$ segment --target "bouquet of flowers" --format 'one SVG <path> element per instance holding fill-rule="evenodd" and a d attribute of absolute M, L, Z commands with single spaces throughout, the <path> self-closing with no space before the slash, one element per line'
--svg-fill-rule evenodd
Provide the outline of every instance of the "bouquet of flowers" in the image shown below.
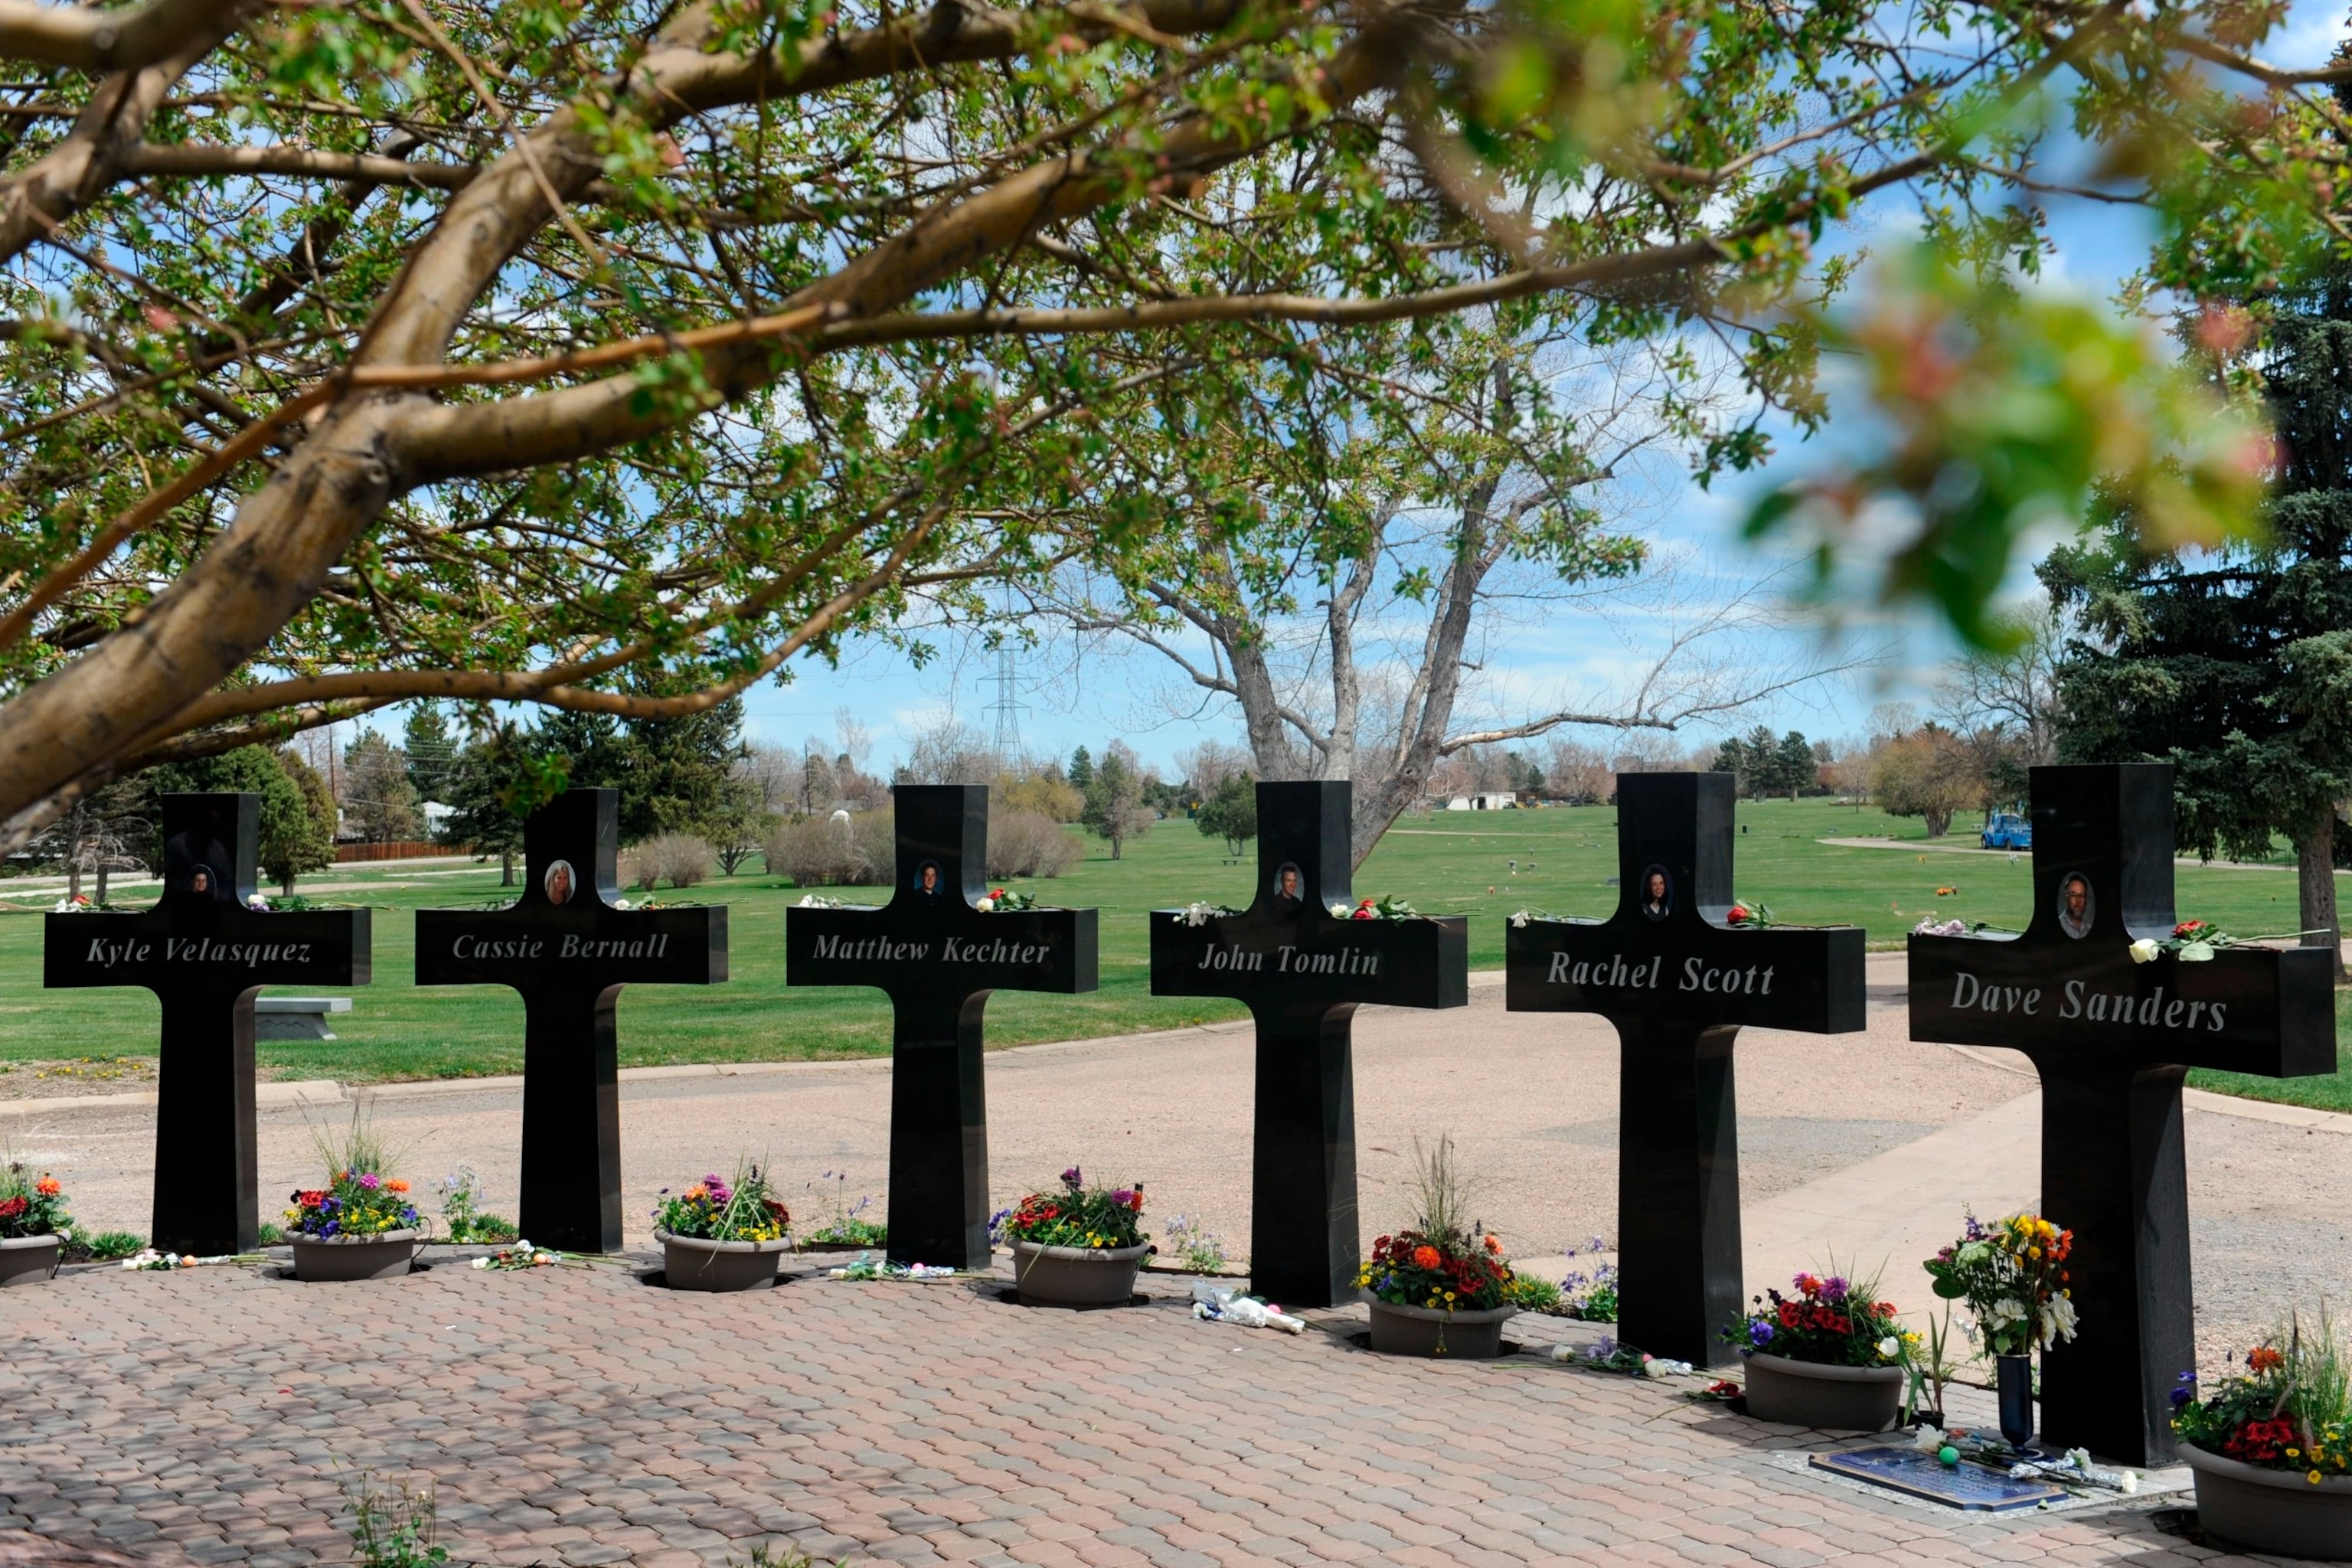
<path fill-rule="evenodd" d="M 1793 1361 L 1836 1366 L 1872 1367 L 1905 1363 L 1918 1335 L 1899 1329 L 1895 1304 L 1879 1300 L 1877 1280 L 1853 1282 L 1833 1274 L 1825 1278 L 1807 1272 L 1793 1277 L 1793 1298 L 1773 1289 L 1753 1299 L 1756 1308 L 1721 1335 L 1744 1355 L 1759 1352 Z"/>
<path fill-rule="evenodd" d="M 1113 1188 L 1085 1186 L 1081 1169 L 1074 1165 L 1061 1173 L 1059 1190 L 1028 1194 L 1010 1213 L 1001 1216 L 997 1233 L 1003 1240 L 1048 1246 L 1100 1249 L 1128 1248 L 1144 1244 L 1139 1218 L 1145 1200 L 1140 1184 Z"/>
<path fill-rule="evenodd" d="M 59 1183 L 46 1172 L 37 1178 L 30 1176 L 26 1164 L 14 1161 L 0 1168 L 0 1238 L 18 1238 L 64 1234 L 71 1224 Z"/>
<path fill-rule="evenodd" d="M 2312 1483 L 2352 1473 L 2352 1365 L 2334 1342 L 2332 1324 L 2324 1311 L 2309 1334 L 2296 1314 L 2281 1331 L 2246 1354 L 2244 1373 L 2229 1377 L 2210 1397 L 2200 1398 L 2194 1373 L 2185 1373 L 2172 1394 L 2174 1431 L 2185 1441 L 2207 1452 L 2261 1468 L 2304 1473 Z"/>
<path fill-rule="evenodd" d="M 1967 1215 L 1963 1237 L 1924 1263 L 1938 1298 L 1967 1302 L 1981 1349 L 1990 1355 L 2021 1355 L 2074 1337 L 2076 1320 L 2064 1265 L 2072 1247 L 2074 1234 L 2034 1214 L 2021 1213 L 1984 1225 Z"/>
<path fill-rule="evenodd" d="M 2148 963 L 2168 952 L 2182 963 L 2210 962 L 2218 949 L 2240 945 L 2239 940 L 2211 922 L 2193 918 L 2179 921 L 2166 939 L 2141 938 L 2130 944 L 2129 953 L 2136 963 Z"/>
<path fill-rule="evenodd" d="M 415 1228 L 419 1223 L 417 1211 L 409 1198 L 409 1183 L 383 1175 L 375 1170 L 334 1170 L 326 1187 L 298 1190 L 289 1195 L 290 1206 L 283 1212 L 288 1233 L 318 1241 L 341 1237 L 372 1237 L 394 1231 Z"/>
<path fill-rule="evenodd" d="M 658 1229 L 675 1237 L 704 1240 L 765 1242 L 783 1238 L 791 1220 L 787 1206 L 771 1194 L 767 1174 L 758 1165 L 740 1161 L 732 1183 L 713 1172 L 676 1195 L 663 1188 L 663 1203 L 653 1213 Z"/>
<path fill-rule="evenodd" d="M 1015 912 L 1032 910 L 1038 907 L 1035 894 L 1027 891 L 1012 890 L 1003 887 L 994 887 L 972 906 L 979 912 Z"/>
<path fill-rule="evenodd" d="M 1378 1237 L 1358 1276 L 1357 1287 L 1391 1304 L 1451 1311 L 1489 1310 L 1506 1306 L 1515 1277 L 1499 1239 L 1475 1220 L 1465 1225 L 1470 1186 L 1455 1167 L 1450 1137 L 1442 1137 L 1431 1150 L 1415 1145 L 1415 1179 L 1420 1194 L 1412 1225 L 1395 1234 Z"/>

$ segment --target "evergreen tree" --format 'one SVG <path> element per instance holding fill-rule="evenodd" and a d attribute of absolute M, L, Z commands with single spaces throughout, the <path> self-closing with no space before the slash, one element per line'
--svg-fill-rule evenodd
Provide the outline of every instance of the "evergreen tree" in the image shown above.
<path fill-rule="evenodd" d="M 691 834 L 716 842 L 737 839 L 756 843 L 760 833 L 748 822 L 761 811 L 756 791 L 737 772 L 737 763 L 749 752 L 741 740 L 742 703 L 732 699 L 698 712 L 675 718 L 626 721 L 619 752 L 620 833 L 623 842 L 633 843 L 664 833 Z M 572 781 L 574 785 L 605 781 L 583 779 L 576 761 Z"/>
<path fill-rule="evenodd" d="M 447 804 L 458 748 L 438 704 L 427 702 L 414 707 L 407 715 L 403 740 L 408 781 L 420 800 Z"/>
<path fill-rule="evenodd" d="M 1083 792 L 1088 788 L 1094 779 L 1095 766 L 1087 747 L 1081 745 L 1075 750 L 1066 772 L 1067 782 Z"/>
<path fill-rule="evenodd" d="M 257 745 L 189 762 L 165 764 L 146 771 L 135 781 L 145 795 L 142 815 L 152 826 L 153 846 L 149 857 L 151 866 L 162 867 L 162 795 L 188 792 L 248 792 L 261 795 L 256 859 L 258 869 L 289 894 L 300 871 L 320 869 L 333 863 L 332 805 L 327 803 L 323 829 L 318 811 L 283 757 Z M 302 764 L 302 773 L 325 789 L 315 772 Z"/>
<path fill-rule="evenodd" d="M 273 840 L 266 831 L 257 857 L 262 872 L 279 885 L 282 893 L 291 896 L 300 872 L 327 869 L 335 864 L 335 840 L 339 819 L 338 810 L 326 779 L 295 751 L 289 747 L 276 752 L 276 762 L 301 795 L 305 815 L 299 828 L 288 820 L 282 836 Z"/>
<path fill-rule="evenodd" d="M 2337 260 L 2278 295 L 2263 364 L 2266 395 L 2284 459 L 2267 510 L 2268 540 L 2188 558 L 2144 554 L 2115 510 L 2096 520 L 2081 543 L 2055 551 L 2042 571 L 2055 601 L 2079 609 L 2082 635 L 2069 643 L 2060 667 L 2062 761 L 2169 760 L 2176 767 L 2178 838 L 2201 855 L 2265 859 L 2276 834 L 2292 843 L 2298 865 L 2299 927 L 2342 968 L 2334 873 L 2341 857 L 2336 803 L 2352 792 L 2352 268 Z"/>
<path fill-rule="evenodd" d="M 373 729 L 364 731 L 345 750 L 342 805 L 346 829 L 360 839 L 381 843 L 417 839 L 423 829 L 416 791 L 409 781 L 406 754 Z"/>
<path fill-rule="evenodd" d="M 1800 731 L 1790 731 L 1777 743 L 1772 759 L 1770 787 L 1776 793 L 1785 790 L 1793 802 L 1803 789 L 1813 787 L 1819 777 L 1819 763 L 1812 745 Z"/>
<path fill-rule="evenodd" d="M 543 734 L 510 721 L 469 742 L 458 753 L 451 773 L 448 804 L 455 809 L 446 827 L 450 839 L 467 846 L 478 858 L 498 858 L 501 863 L 501 886 L 514 885 L 516 859 L 523 850 L 523 821 L 533 805 L 563 786 L 565 759 L 550 753 L 543 744 Z"/>
<path fill-rule="evenodd" d="M 1224 839 L 1229 854 L 1239 858 L 1248 841 L 1257 836 L 1258 825 L 1255 780 L 1245 773 L 1235 773 L 1225 778 L 1200 806 L 1195 821 L 1202 835 Z"/>

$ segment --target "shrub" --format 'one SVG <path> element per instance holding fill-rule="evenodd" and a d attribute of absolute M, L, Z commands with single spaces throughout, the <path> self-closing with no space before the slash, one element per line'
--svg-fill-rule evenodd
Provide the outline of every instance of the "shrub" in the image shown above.
<path fill-rule="evenodd" d="M 715 869 L 716 853 L 708 842 L 693 835 L 672 833 L 653 837 L 637 846 L 641 875 L 649 889 L 656 880 L 666 880 L 677 889 L 690 888 L 709 879 Z"/>
<path fill-rule="evenodd" d="M 1057 878 L 1083 858 L 1083 847 L 1048 816 L 1036 812 L 1014 811 L 992 823 L 989 835 L 986 872 L 991 879 L 1021 878 Z"/>
<path fill-rule="evenodd" d="M 765 844 L 766 867 L 771 873 L 783 875 L 801 887 L 888 885 L 894 878 L 895 848 L 891 815 L 884 811 L 825 817 L 809 817 L 778 826 Z"/>

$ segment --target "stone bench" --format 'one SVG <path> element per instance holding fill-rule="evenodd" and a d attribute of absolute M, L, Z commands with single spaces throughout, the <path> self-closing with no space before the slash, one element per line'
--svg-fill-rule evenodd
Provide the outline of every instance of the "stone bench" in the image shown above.
<path fill-rule="evenodd" d="M 353 1004 L 350 997 L 261 997 L 255 1000 L 255 1039 L 334 1039 L 338 1037 L 328 1026 L 328 1016 L 351 1012 Z"/>

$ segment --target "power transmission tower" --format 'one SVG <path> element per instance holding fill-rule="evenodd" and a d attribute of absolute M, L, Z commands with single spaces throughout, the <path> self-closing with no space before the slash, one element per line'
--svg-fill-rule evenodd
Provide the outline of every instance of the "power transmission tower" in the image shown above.
<path fill-rule="evenodd" d="M 1019 714 L 1029 707 L 1018 699 L 1018 679 L 1014 666 L 1015 651 L 1010 642 L 999 646 L 996 673 L 989 679 L 996 689 L 995 698 L 985 710 L 994 716 L 992 748 L 1001 762 L 1009 764 L 1023 754 Z"/>

